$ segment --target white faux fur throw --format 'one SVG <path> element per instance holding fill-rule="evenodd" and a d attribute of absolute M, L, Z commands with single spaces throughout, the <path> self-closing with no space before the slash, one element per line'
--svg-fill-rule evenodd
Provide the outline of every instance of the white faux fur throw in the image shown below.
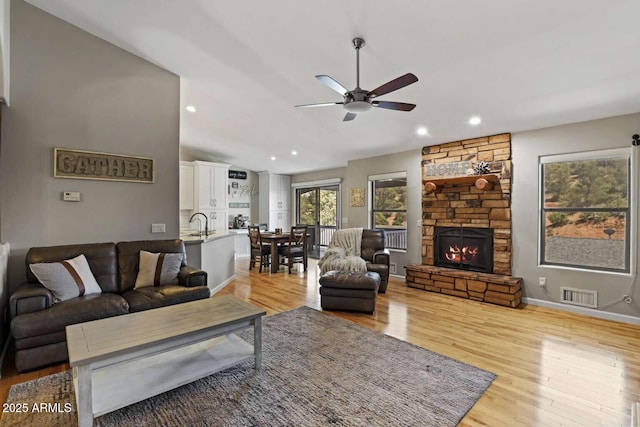
<path fill-rule="evenodd" d="M 333 235 L 331 241 L 327 250 L 318 263 L 322 274 L 332 270 L 350 272 L 352 271 L 363 272 L 367 271 L 365 260 L 360 257 L 360 252 L 363 228 L 349 228 L 336 230 Z"/>
<path fill-rule="evenodd" d="M 331 239 L 328 249 L 335 247 L 339 247 L 345 249 L 345 256 L 360 256 L 361 243 L 363 228 L 349 228 L 345 229 L 339 229 L 335 231 Z"/>

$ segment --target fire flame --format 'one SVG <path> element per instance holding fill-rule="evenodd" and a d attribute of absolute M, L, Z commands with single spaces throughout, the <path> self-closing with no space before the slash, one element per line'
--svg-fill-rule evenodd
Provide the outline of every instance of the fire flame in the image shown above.
<path fill-rule="evenodd" d="M 474 260 L 478 252 L 478 247 L 463 246 L 461 250 L 458 246 L 453 247 L 449 246 L 449 251 L 444 254 L 447 260 L 453 262 L 461 262 L 466 263 L 470 262 Z"/>

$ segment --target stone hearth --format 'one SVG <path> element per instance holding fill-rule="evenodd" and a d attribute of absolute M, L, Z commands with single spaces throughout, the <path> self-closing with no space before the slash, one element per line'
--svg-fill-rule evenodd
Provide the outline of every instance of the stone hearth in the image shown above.
<path fill-rule="evenodd" d="M 511 307 L 516 307 L 520 304 L 522 295 L 521 289 L 522 279 L 510 276 L 473 272 L 452 269 L 432 266 L 415 264 L 406 266 L 406 282 L 409 287 L 490 303 Z"/>

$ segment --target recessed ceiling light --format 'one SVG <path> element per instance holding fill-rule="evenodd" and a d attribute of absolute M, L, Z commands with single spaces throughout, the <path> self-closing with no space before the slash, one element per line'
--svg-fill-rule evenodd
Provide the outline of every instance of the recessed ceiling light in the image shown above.
<path fill-rule="evenodd" d="M 293 154 L 294 156 L 298 154 L 296 150 L 292 150 L 291 152 L 292 156 Z"/>
<path fill-rule="evenodd" d="M 192 105 L 188 105 L 187 107 L 186 105 L 186 110 L 192 113 L 195 113 L 196 112 L 196 108 Z"/>
<path fill-rule="evenodd" d="M 482 120 L 481 119 L 479 116 L 474 116 L 469 119 L 469 124 L 473 125 L 477 125 L 481 123 Z"/>
<path fill-rule="evenodd" d="M 428 131 L 426 127 L 418 127 L 416 131 L 417 134 L 421 136 L 423 136 L 428 135 Z"/>
<path fill-rule="evenodd" d="M 276 160 L 276 157 L 275 156 L 271 156 L 271 160 L 274 161 Z"/>

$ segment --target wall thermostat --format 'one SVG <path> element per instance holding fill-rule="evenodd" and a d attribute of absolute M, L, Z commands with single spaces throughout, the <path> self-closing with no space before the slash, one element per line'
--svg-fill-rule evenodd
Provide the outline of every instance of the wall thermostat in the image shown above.
<path fill-rule="evenodd" d="M 81 196 L 80 192 L 66 192 L 66 191 L 62 193 L 62 199 L 65 201 L 71 201 L 78 202 L 81 200 Z"/>

